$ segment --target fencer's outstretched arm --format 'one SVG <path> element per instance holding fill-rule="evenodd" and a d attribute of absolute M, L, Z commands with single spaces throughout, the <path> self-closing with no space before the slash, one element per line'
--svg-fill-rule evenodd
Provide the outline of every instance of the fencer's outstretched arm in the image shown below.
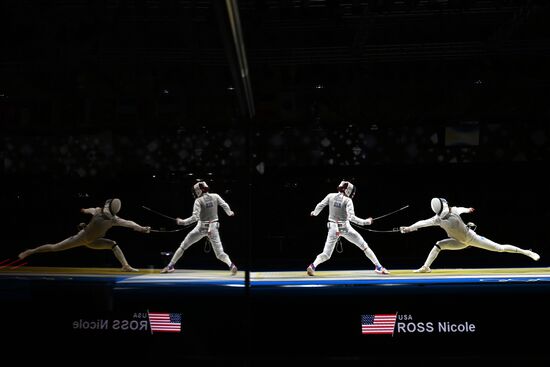
<path fill-rule="evenodd" d="M 230 208 L 230 206 L 217 194 L 211 194 L 211 195 L 216 197 L 218 201 L 219 206 L 223 209 L 228 216 L 234 216 L 235 214 Z"/>
<path fill-rule="evenodd" d="M 415 223 L 410 226 L 404 226 L 400 227 L 401 234 L 402 233 L 407 233 L 413 231 L 415 231 L 420 228 L 432 226 L 438 226 L 437 221 L 438 217 L 437 215 L 433 217 L 428 219 L 419 221 Z"/>
<path fill-rule="evenodd" d="M 346 207 L 347 217 L 349 218 L 350 222 L 363 226 L 372 224 L 372 218 L 363 219 L 356 216 L 354 210 L 354 205 L 352 200 L 349 200 Z"/>
<path fill-rule="evenodd" d="M 471 207 L 468 208 L 464 207 L 451 207 L 451 211 L 460 215 L 464 213 L 471 213 L 475 211 L 475 209 Z"/>
<path fill-rule="evenodd" d="M 201 209 L 199 200 L 196 198 L 194 203 L 192 215 L 186 219 L 176 218 L 176 221 L 178 225 L 185 225 L 183 226 L 189 225 L 198 221 L 200 217 L 200 211 Z"/>
<path fill-rule="evenodd" d="M 321 202 L 317 204 L 315 208 L 310 214 L 312 216 L 317 216 L 323 209 L 323 208 L 327 206 L 329 202 L 330 194 L 328 194 Z"/>
<path fill-rule="evenodd" d="M 120 226 L 124 227 L 131 228 L 136 231 L 142 232 L 149 233 L 151 228 L 149 227 L 144 227 L 132 221 L 123 219 L 119 217 L 114 218 L 115 222 L 114 223 L 115 226 Z"/>
<path fill-rule="evenodd" d="M 101 211 L 101 208 L 97 207 L 98 208 L 82 208 L 80 211 L 83 213 L 87 214 L 94 215 L 100 211 Z"/>

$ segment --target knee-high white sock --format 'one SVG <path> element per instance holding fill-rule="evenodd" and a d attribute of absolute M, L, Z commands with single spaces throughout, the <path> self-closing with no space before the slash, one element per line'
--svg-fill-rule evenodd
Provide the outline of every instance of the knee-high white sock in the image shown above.
<path fill-rule="evenodd" d="M 524 250 L 512 245 L 504 244 L 506 245 L 501 245 L 502 250 L 503 252 L 514 253 L 520 253 L 527 256 L 528 255 L 528 251 Z"/>
<path fill-rule="evenodd" d="M 184 251 L 181 247 L 179 247 L 174 254 L 169 264 L 170 266 L 174 266 L 181 257 L 183 255 Z"/>
<path fill-rule="evenodd" d="M 367 246 L 364 252 L 367 257 L 376 267 L 381 267 L 381 265 L 379 261 L 373 251 Z"/>
<path fill-rule="evenodd" d="M 123 266 L 128 266 L 128 263 L 124 255 L 118 245 L 115 245 L 112 250 L 115 256 L 122 265 Z"/>
<path fill-rule="evenodd" d="M 434 246 L 430 252 L 423 266 L 430 267 L 433 262 L 437 257 L 440 251 L 441 251 L 439 247 L 438 246 Z"/>
<path fill-rule="evenodd" d="M 223 262 L 229 267 L 233 264 L 232 263 L 228 255 L 224 252 L 217 256 L 217 258 Z"/>
<path fill-rule="evenodd" d="M 328 256 L 323 253 L 320 253 L 316 258 L 313 263 L 313 266 L 316 267 L 320 264 L 328 260 L 329 259 Z"/>

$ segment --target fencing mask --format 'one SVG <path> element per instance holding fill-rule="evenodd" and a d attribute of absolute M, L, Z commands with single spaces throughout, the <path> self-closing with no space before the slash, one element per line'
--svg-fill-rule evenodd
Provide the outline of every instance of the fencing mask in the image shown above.
<path fill-rule="evenodd" d="M 120 199 L 116 198 L 112 199 L 108 199 L 105 203 L 104 208 L 104 212 L 106 212 L 114 216 L 120 211 L 121 207 L 121 203 Z"/>
<path fill-rule="evenodd" d="M 449 212 L 449 207 L 447 202 L 446 199 L 440 198 L 432 198 L 431 203 L 431 207 L 434 212 L 435 213 L 440 217 L 442 218 L 446 216 Z"/>
<path fill-rule="evenodd" d="M 343 181 L 339 184 L 338 189 L 339 190 L 337 191 L 342 192 L 347 196 L 351 198 L 353 198 L 355 194 L 356 190 L 356 188 L 354 185 L 347 181 Z"/>
<path fill-rule="evenodd" d="M 198 197 L 202 196 L 202 194 L 209 191 L 209 188 L 205 181 L 198 181 L 193 187 L 193 193 L 194 197 L 198 198 Z"/>

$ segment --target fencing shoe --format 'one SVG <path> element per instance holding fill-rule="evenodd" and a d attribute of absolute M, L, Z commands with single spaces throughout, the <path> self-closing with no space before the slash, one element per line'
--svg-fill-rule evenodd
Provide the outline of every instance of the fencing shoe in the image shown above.
<path fill-rule="evenodd" d="M 391 273 L 388 270 L 381 266 L 377 266 L 375 269 L 375 273 L 379 274 L 383 274 L 386 275 Z"/>
<path fill-rule="evenodd" d="M 171 273 L 175 271 L 175 269 L 173 265 L 169 265 L 165 267 L 165 268 L 161 270 L 161 273 Z"/>
<path fill-rule="evenodd" d="M 24 259 L 30 255 L 32 254 L 32 250 L 30 249 L 28 249 L 24 251 L 19 254 L 18 257 L 20 260 Z"/>
<path fill-rule="evenodd" d="M 533 260 L 538 261 L 540 259 L 540 255 L 539 255 L 531 250 L 528 250 L 527 256 L 531 257 Z"/>
<path fill-rule="evenodd" d="M 121 271 L 126 272 L 139 272 L 139 269 L 134 268 L 129 265 L 124 265 L 121 269 Z"/>
<path fill-rule="evenodd" d="M 418 269 L 413 271 L 413 272 L 418 273 L 430 273 L 431 271 L 432 270 L 428 267 L 424 265 L 423 267 L 422 265 L 422 267 Z"/>

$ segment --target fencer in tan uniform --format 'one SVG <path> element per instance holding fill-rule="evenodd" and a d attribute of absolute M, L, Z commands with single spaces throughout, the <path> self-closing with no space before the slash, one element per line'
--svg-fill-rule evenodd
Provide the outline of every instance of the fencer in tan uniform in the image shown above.
<path fill-rule="evenodd" d="M 53 252 L 62 251 L 77 247 L 84 246 L 97 250 L 112 250 L 116 258 L 118 259 L 122 266 L 121 270 L 128 272 L 135 272 L 140 270 L 134 268 L 129 265 L 122 251 L 116 242 L 110 239 L 104 238 L 107 231 L 114 226 L 126 227 L 144 233 L 150 233 L 150 227 L 144 227 L 132 221 L 123 219 L 117 216 L 121 208 L 121 201 L 117 198 L 107 200 L 103 207 L 81 209 L 81 212 L 92 215 L 91 220 L 86 224 L 82 222 L 79 226 L 79 232 L 75 235 L 55 244 L 47 244 L 31 249 L 27 249 L 19 254 L 19 258 L 23 259 L 36 253 Z"/>

